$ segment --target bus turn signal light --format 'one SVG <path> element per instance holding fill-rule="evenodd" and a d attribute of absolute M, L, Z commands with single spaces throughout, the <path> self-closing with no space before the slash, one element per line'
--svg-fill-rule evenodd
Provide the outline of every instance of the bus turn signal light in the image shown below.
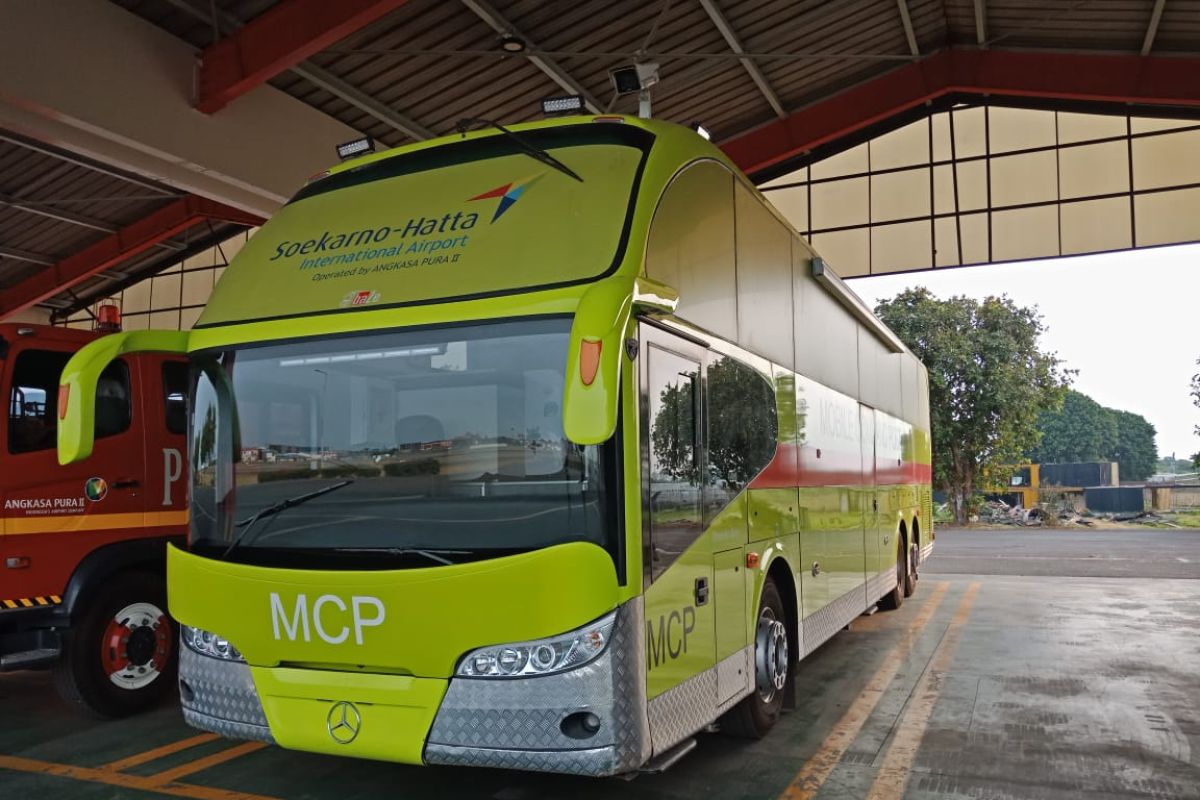
<path fill-rule="evenodd" d="M 58 417 L 60 421 L 65 419 L 67 414 L 67 409 L 70 391 L 70 384 L 60 384 L 58 395 Z"/>
<path fill-rule="evenodd" d="M 758 567 L 760 562 L 760 557 L 758 553 L 754 552 L 751 552 L 746 554 L 746 567 L 749 569 L 753 569 Z"/>
<path fill-rule="evenodd" d="M 586 386 L 592 385 L 598 371 L 603 342 L 599 340 L 595 341 L 581 340 L 579 359 L 581 381 Z"/>

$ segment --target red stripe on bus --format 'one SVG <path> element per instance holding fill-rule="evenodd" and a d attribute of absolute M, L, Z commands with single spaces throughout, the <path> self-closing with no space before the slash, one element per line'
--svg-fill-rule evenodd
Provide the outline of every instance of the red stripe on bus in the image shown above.
<path fill-rule="evenodd" d="M 860 455 L 804 445 L 798 448 L 790 444 L 780 444 L 772 461 L 748 484 L 752 489 L 833 486 L 899 485 L 931 482 L 932 465 L 909 461 L 876 460 L 874 481 L 863 475 L 862 459 Z"/>

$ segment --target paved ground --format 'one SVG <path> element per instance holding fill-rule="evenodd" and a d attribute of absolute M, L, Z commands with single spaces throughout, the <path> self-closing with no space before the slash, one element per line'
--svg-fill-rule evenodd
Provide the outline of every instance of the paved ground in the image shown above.
<path fill-rule="evenodd" d="M 82 721 L 61 707 L 43 673 L 0 675 L 0 798 L 147 798 L 168 795 L 214 800 L 251 796 L 283 798 L 494 798 L 498 800 L 640 798 L 1020 798 L 1025 799 L 1200 798 L 1200 531 L 939 531 L 938 553 L 925 564 L 917 593 L 901 610 L 861 618 L 802 665 L 797 707 L 763 742 L 751 743 L 705 734 L 697 750 L 664 775 L 643 775 L 632 781 L 578 779 L 483 770 L 408 767 L 315 756 L 203 737 L 181 724 L 176 708 L 165 707 L 131 721 L 102 723 Z"/>

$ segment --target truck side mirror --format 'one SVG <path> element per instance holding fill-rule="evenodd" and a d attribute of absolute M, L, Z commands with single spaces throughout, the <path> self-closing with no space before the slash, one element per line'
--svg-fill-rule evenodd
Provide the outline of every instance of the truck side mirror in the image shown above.
<path fill-rule="evenodd" d="M 95 408 L 97 383 L 104 369 L 115 359 L 126 354 L 140 352 L 159 352 L 186 355 L 190 332 L 184 331 L 131 331 L 106 336 L 89 343 L 74 354 L 65 367 L 60 380 L 58 399 L 58 460 L 61 465 L 76 463 L 91 455 L 94 443 Z"/>
<path fill-rule="evenodd" d="M 564 433 L 569 440 L 584 445 L 600 443 L 610 438 L 615 430 L 620 402 L 619 381 L 625 334 L 631 313 L 638 311 L 671 313 L 677 305 L 679 295 L 667 285 L 640 278 L 613 278 L 593 284 L 581 298 L 571 329 L 564 389 L 563 415 Z"/>

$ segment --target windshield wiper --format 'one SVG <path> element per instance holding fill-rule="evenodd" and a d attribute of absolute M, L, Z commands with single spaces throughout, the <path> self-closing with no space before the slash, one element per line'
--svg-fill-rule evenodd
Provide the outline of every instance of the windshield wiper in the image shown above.
<path fill-rule="evenodd" d="M 334 548 L 334 552 L 345 553 L 370 553 L 392 555 L 404 555 L 415 554 L 445 565 L 454 565 L 455 562 L 443 556 L 448 555 L 471 555 L 474 551 L 461 549 L 434 549 L 391 547 L 375 547 L 355 548 L 341 547 Z"/>
<path fill-rule="evenodd" d="M 221 559 L 226 559 L 235 548 L 244 543 L 248 543 L 252 539 L 249 535 L 258 521 L 307 502 L 311 500 L 354 483 L 354 479 L 348 479 L 302 495 L 285 499 L 263 509 L 251 516 L 235 523 L 235 527 L 242 529 L 222 554 Z"/>
<path fill-rule="evenodd" d="M 546 151 L 530 143 L 525 139 L 497 122 L 481 118 L 466 118 L 459 121 L 456 126 L 457 130 L 463 135 L 475 127 L 486 126 L 494 128 L 516 143 L 523 152 L 537 160 L 559 171 L 580 182 L 585 182 L 582 177 Z"/>

